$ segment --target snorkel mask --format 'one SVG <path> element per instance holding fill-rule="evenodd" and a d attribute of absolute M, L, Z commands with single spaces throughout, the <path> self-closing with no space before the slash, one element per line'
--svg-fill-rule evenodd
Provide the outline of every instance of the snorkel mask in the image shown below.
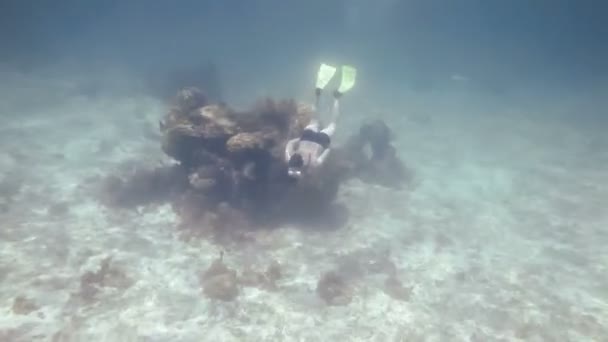
<path fill-rule="evenodd" d="M 302 176 L 302 171 L 301 169 L 293 168 L 289 168 L 288 171 L 288 176 L 292 178 L 301 178 Z"/>
<path fill-rule="evenodd" d="M 298 179 L 302 177 L 303 173 L 304 162 L 302 157 L 300 154 L 296 153 L 297 154 L 292 155 L 288 162 L 288 168 L 287 172 L 289 177 Z"/>

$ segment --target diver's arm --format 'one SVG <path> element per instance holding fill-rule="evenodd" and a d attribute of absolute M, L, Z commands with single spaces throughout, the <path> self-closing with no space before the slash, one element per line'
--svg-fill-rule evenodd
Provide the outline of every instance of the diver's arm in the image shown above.
<path fill-rule="evenodd" d="M 330 148 L 328 148 L 323 151 L 323 152 L 316 160 L 315 166 L 319 166 L 323 164 L 330 152 Z"/>
<path fill-rule="evenodd" d="M 326 134 L 327 136 L 332 137 L 335 131 L 336 127 L 336 123 L 339 116 L 340 114 L 339 101 L 337 98 L 334 100 L 334 104 L 332 110 L 331 116 L 332 116 L 330 124 L 325 127 L 325 128 L 321 130 L 321 132 Z"/>
<path fill-rule="evenodd" d="M 295 139 L 289 140 L 286 145 L 285 152 L 285 160 L 288 162 L 293 154 L 294 152 L 294 146 L 298 139 L 296 137 Z"/>

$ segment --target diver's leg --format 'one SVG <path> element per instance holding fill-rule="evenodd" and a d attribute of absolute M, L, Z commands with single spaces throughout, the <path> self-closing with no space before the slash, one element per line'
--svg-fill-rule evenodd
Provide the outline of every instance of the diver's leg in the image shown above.
<path fill-rule="evenodd" d="M 320 107 L 320 100 L 322 89 L 320 88 L 316 88 L 315 91 L 315 103 L 313 109 L 314 112 L 318 112 L 318 111 Z"/>
<path fill-rule="evenodd" d="M 332 120 L 330 124 L 322 130 L 320 131 L 326 134 L 330 137 L 334 135 L 337 120 L 340 114 L 339 102 L 339 98 L 336 96 L 334 99 L 334 103 L 332 109 Z"/>
<path fill-rule="evenodd" d="M 339 96 L 335 96 L 331 114 L 332 116 L 332 121 L 333 123 L 337 122 L 338 118 L 340 114 L 340 109 Z"/>
<path fill-rule="evenodd" d="M 305 127 L 305 130 L 310 130 L 314 132 L 318 132 L 319 130 L 319 121 L 316 119 L 311 119 L 310 123 Z"/>
<path fill-rule="evenodd" d="M 321 130 L 321 132 L 326 134 L 327 136 L 332 137 L 335 131 L 336 124 L 334 123 L 336 122 L 333 122 L 328 125 L 328 126 Z"/>

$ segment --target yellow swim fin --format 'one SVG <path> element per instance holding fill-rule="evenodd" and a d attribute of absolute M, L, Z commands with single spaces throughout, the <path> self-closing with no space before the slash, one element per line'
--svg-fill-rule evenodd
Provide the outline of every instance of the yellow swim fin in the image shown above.
<path fill-rule="evenodd" d="M 319 89 L 324 89 L 326 86 L 331 80 L 335 74 L 336 72 L 336 68 L 327 64 L 323 63 L 320 67 L 318 71 L 316 84 L 316 88 Z"/>
<path fill-rule="evenodd" d="M 356 68 L 355 68 L 351 66 L 346 65 L 342 66 L 342 77 L 340 85 L 338 89 L 339 94 L 343 94 L 347 92 L 353 88 L 356 82 L 356 78 L 357 72 Z"/>

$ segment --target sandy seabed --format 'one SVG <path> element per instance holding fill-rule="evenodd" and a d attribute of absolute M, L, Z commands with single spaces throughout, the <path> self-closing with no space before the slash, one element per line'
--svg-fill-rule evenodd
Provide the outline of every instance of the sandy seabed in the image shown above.
<path fill-rule="evenodd" d="M 183 240 L 176 228 L 177 218 L 169 205 L 122 212 L 108 210 L 95 201 L 86 182 L 139 162 L 153 166 L 166 160 L 159 148 L 157 122 L 165 109 L 159 101 L 149 98 L 77 93 L 72 83 L 4 78 L 0 116 L 0 341 L 608 341 L 608 139 L 599 132 L 557 118 L 550 120 L 538 114 L 499 109 L 485 115 L 450 113 L 412 113 L 406 108 L 383 108 L 384 118 L 394 128 L 401 157 L 414 172 L 413 184 L 399 191 L 352 180 L 343 186 L 338 200 L 351 212 L 347 226 L 332 230 L 308 230 L 288 226 L 266 232 L 239 249 L 226 249 L 203 239 Z M 204 297 L 198 277 L 223 250 L 225 263 L 236 269 L 264 267 L 274 260 L 281 265 L 282 276 L 273 291 L 253 287 L 243 288 L 234 302 L 220 302 Z M 332 269 L 350 274 L 355 297 L 347 306 L 327 306 L 314 292 L 320 275 Z M 359 271 L 392 264 L 408 295 L 397 298 L 387 294 L 384 273 Z M 110 267 L 110 280 L 93 286 L 92 293 L 83 293 L 83 279 L 95 278 L 104 264 Z M 343 116 L 344 130 L 354 127 L 364 113 Z"/>

